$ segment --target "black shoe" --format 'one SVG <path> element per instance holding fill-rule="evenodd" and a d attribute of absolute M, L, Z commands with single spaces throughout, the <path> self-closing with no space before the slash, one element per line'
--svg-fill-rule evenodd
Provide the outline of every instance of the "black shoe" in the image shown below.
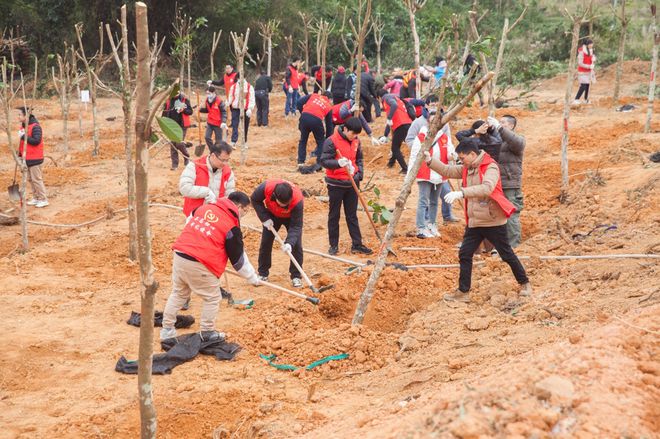
<path fill-rule="evenodd" d="M 338 247 L 336 246 L 330 246 L 328 250 L 328 254 L 333 255 L 337 255 L 338 253 Z"/>
<path fill-rule="evenodd" d="M 202 341 L 208 342 L 209 341 L 223 341 L 225 338 L 225 333 L 220 332 L 213 330 L 215 331 L 201 331 L 200 334 Z"/>
<path fill-rule="evenodd" d="M 394 161 L 390 161 L 387 163 L 387 167 L 389 168 L 393 168 L 396 162 Z"/>
<path fill-rule="evenodd" d="M 355 245 L 351 247 L 351 253 L 355 253 L 360 254 L 369 255 L 373 253 L 373 251 L 367 247 L 362 244 L 358 244 L 360 245 Z"/>
<path fill-rule="evenodd" d="M 404 168 L 400 170 L 399 174 L 406 175 L 408 172 L 407 168 Z"/>

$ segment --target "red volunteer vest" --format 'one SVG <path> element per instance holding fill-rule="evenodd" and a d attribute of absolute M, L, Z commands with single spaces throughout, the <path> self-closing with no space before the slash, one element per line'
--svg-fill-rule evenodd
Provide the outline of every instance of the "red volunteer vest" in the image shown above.
<path fill-rule="evenodd" d="M 181 113 L 182 117 L 183 125 L 184 128 L 186 128 L 190 127 L 190 116 L 185 114 L 186 113 Z M 165 105 L 165 110 L 169 110 L 170 108 L 170 100 L 168 99 Z"/>
<path fill-rule="evenodd" d="M 408 115 L 405 107 L 405 103 L 400 99 L 396 96 L 397 105 L 397 109 L 392 119 L 392 130 L 394 131 L 402 125 L 409 124 L 413 122 Z M 384 100 L 383 105 L 385 113 L 389 113 L 390 107 L 388 103 Z"/>
<path fill-rule="evenodd" d="M 24 154 L 25 140 L 21 139 L 19 145 L 19 155 L 26 160 L 39 160 L 44 158 L 43 132 L 42 134 L 42 138 L 39 145 L 31 145 L 28 143 L 27 151 Z M 36 124 L 37 123 L 33 123 L 28 125 L 26 132 L 26 137 L 31 137 L 33 129 Z"/>
<path fill-rule="evenodd" d="M 301 77 L 296 69 L 292 66 L 288 66 L 287 68 L 289 69 L 290 75 L 289 84 L 292 88 L 296 89 L 300 86 L 301 78 Z"/>
<path fill-rule="evenodd" d="M 369 65 L 367 61 L 362 61 L 362 70 L 367 73 L 369 73 Z"/>
<path fill-rule="evenodd" d="M 208 156 L 202 156 L 202 157 L 194 161 L 196 173 L 195 185 L 209 187 L 210 177 L 206 161 Z M 204 198 L 194 198 L 184 197 L 183 213 L 187 216 L 196 208 L 203 205 L 205 200 Z M 222 170 L 220 185 L 217 198 L 219 199 L 225 197 L 225 192 L 227 183 L 231 175 L 231 169 L 229 165 L 225 165 Z"/>
<path fill-rule="evenodd" d="M 332 111 L 333 107 L 329 99 L 325 96 L 317 94 L 312 94 L 308 100 L 303 107 L 303 113 L 307 113 L 312 115 L 322 120 L 323 120 L 328 113 Z"/>
<path fill-rule="evenodd" d="M 237 72 L 233 72 L 229 74 L 224 73 L 224 83 L 226 94 L 227 95 L 228 95 L 232 85 L 234 85 L 237 81 Z"/>
<path fill-rule="evenodd" d="M 216 96 L 216 98 L 210 106 L 208 100 L 205 101 L 205 106 L 208 111 L 207 120 L 207 124 L 215 126 L 220 126 L 222 122 L 220 106 L 221 102 L 222 102 L 220 98 Z"/>
<path fill-rule="evenodd" d="M 342 157 L 349 159 L 353 165 L 355 171 L 353 175 L 355 175 L 358 171 L 356 160 L 357 153 L 360 143 L 359 139 L 356 137 L 353 141 L 349 141 L 342 136 L 337 129 L 330 138 L 336 150 L 336 158 L 338 159 Z M 340 167 L 336 169 L 326 169 L 326 176 L 331 179 L 340 180 L 349 180 L 348 174 L 345 168 Z"/>
<path fill-rule="evenodd" d="M 173 250 L 192 256 L 201 263 L 219 279 L 225 270 L 228 258 L 225 246 L 227 233 L 233 228 L 240 226 L 238 209 L 234 203 L 226 198 L 221 198 L 214 204 L 207 204 L 196 210 L 192 218 L 188 222 L 172 247 Z"/>
<path fill-rule="evenodd" d="M 265 195 L 264 204 L 268 211 L 278 218 L 290 218 L 291 212 L 299 203 L 303 201 L 303 195 L 300 189 L 294 185 L 294 184 L 282 179 L 274 179 L 270 180 L 267 180 L 264 192 Z M 287 183 L 293 188 L 293 195 L 288 207 L 286 209 L 279 206 L 272 196 L 276 185 L 282 183 Z"/>
<path fill-rule="evenodd" d="M 508 218 L 516 211 L 515 207 L 504 195 L 501 183 L 501 176 L 497 182 L 496 187 L 490 195 L 489 198 L 496 202 Z M 484 157 L 478 169 L 480 180 L 483 181 L 483 176 L 488 166 L 492 163 L 498 164 L 488 153 L 484 153 Z M 462 178 L 462 187 L 466 187 L 467 183 L 467 178 L 468 168 L 463 165 Z M 468 215 L 468 205 L 467 207 L 468 200 L 464 199 L 464 207 L 466 222 L 467 225 L 469 220 Z"/>
<path fill-rule="evenodd" d="M 581 47 L 579 51 L 583 53 L 583 62 L 584 64 L 589 65 L 593 64 L 593 55 L 589 55 L 586 51 L 584 51 Z M 585 68 L 578 66 L 578 72 L 585 73 L 587 73 L 591 72 L 591 69 Z"/>
<path fill-rule="evenodd" d="M 440 137 L 437 142 L 434 142 L 431 148 L 431 155 L 434 156 L 439 147 L 440 160 L 443 164 L 448 164 L 448 157 L 447 148 L 448 138 L 446 133 L 443 133 Z M 420 180 L 424 180 L 429 181 L 431 177 L 431 170 L 425 162 L 423 162 L 417 174 L 416 178 Z M 426 136 L 420 133 L 418 136 L 419 140 L 423 143 Z M 447 180 L 443 176 L 443 181 Z"/>
<path fill-rule="evenodd" d="M 334 125 L 338 125 L 342 124 L 346 121 L 340 117 L 340 111 L 343 105 L 348 105 L 349 111 L 350 109 L 350 100 L 346 101 L 333 106 L 332 109 L 332 115 L 333 123 Z"/>

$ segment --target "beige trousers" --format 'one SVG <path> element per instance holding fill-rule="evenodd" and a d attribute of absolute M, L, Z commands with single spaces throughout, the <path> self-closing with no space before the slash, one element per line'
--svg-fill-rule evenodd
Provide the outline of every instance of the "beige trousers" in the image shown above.
<path fill-rule="evenodd" d="M 176 315 L 193 291 L 203 299 L 200 320 L 200 331 L 211 331 L 215 329 L 215 320 L 218 312 L 221 299 L 220 280 L 201 263 L 196 261 L 191 261 L 173 253 L 172 276 L 172 290 L 165 307 L 163 317 L 163 328 L 173 328 L 176 320 Z"/>
<path fill-rule="evenodd" d="M 47 194 L 43 179 L 42 168 L 42 164 L 28 167 L 28 179 L 31 184 L 34 199 L 42 201 L 47 201 Z"/>

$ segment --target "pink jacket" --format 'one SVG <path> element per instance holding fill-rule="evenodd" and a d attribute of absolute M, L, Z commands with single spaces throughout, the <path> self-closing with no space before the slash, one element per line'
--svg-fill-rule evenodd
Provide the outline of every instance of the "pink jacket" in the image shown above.
<path fill-rule="evenodd" d="M 390 80 L 386 85 L 385 83 L 384 89 L 386 90 L 390 93 L 395 95 L 398 96 L 400 95 L 400 90 L 403 84 L 403 80 L 398 78 L 397 78 Z"/>

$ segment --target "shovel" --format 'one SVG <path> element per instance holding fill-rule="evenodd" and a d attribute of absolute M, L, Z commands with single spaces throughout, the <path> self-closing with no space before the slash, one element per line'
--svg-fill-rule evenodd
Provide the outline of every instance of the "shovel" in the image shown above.
<path fill-rule="evenodd" d="M 20 201 L 21 199 L 20 193 L 19 186 L 16 182 L 16 178 L 18 165 L 16 163 L 15 167 L 15 171 L 14 175 L 13 182 L 7 189 L 8 191 L 9 199 L 13 201 Z"/>
<path fill-rule="evenodd" d="M 291 252 L 292 251 L 287 251 L 287 254 L 292 262 L 296 267 L 302 275 L 305 282 L 310 288 L 313 292 L 318 294 L 334 287 L 334 285 L 327 285 L 323 286 L 319 289 L 316 288 L 311 281 L 298 262 L 294 257 Z M 285 244 L 275 229 L 272 226 L 268 228 L 273 234 L 279 243 L 280 245 L 284 246 Z"/>
<path fill-rule="evenodd" d="M 317 305 L 320 303 L 320 299 L 318 298 L 307 296 L 303 294 L 292 291 L 288 289 L 272 283 L 265 281 L 260 281 L 260 284 L 280 291 L 293 296 L 306 300 L 315 305 Z M 224 272 L 237 276 L 241 276 L 238 273 L 228 270 Z"/>

